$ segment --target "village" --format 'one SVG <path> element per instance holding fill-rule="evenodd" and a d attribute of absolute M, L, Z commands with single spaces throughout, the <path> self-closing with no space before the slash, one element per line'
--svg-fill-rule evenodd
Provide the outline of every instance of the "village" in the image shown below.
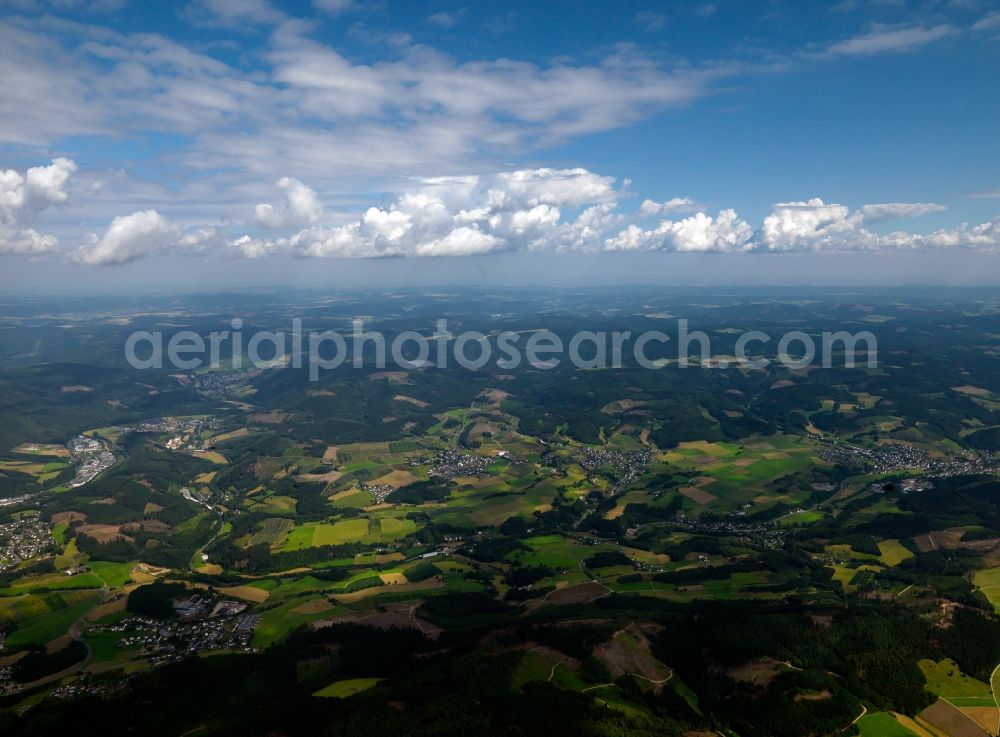
<path fill-rule="evenodd" d="M 32 559 L 50 551 L 55 546 L 50 526 L 43 521 L 37 511 L 28 511 L 14 516 L 10 521 L 0 524 L 0 572 L 16 569 L 23 562 Z"/>
<path fill-rule="evenodd" d="M 430 460 L 431 467 L 427 475 L 432 478 L 452 479 L 459 477 L 477 477 L 485 474 L 488 467 L 496 460 L 486 456 L 471 454 L 464 454 L 454 450 L 448 450 L 440 453 Z M 415 458 L 407 460 L 407 465 L 415 466 L 427 462 Z"/>
<path fill-rule="evenodd" d="M 910 470 L 925 470 L 928 476 L 942 478 L 964 475 L 990 474 L 996 470 L 997 465 L 991 454 L 984 451 L 965 450 L 958 456 L 932 457 L 926 450 L 906 444 L 894 443 L 867 448 L 846 443 L 834 443 L 826 440 L 827 444 L 819 453 L 822 458 L 831 463 L 842 465 L 872 473 L 884 474 Z"/>
<path fill-rule="evenodd" d="M 628 451 L 606 448 L 586 448 L 582 457 L 579 462 L 584 469 L 592 471 L 604 466 L 609 468 L 611 474 L 615 480 L 615 490 L 624 488 L 638 479 L 644 471 L 647 465 L 653 459 L 653 452 L 645 450 Z"/>
<path fill-rule="evenodd" d="M 232 651 L 255 652 L 250 643 L 261 616 L 254 614 L 245 614 L 246 604 L 228 600 L 214 602 L 195 593 L 188 598 L 175 603 L 173 607 L 178 619 L 166 621 L 146 616 L 132 615 L 112 624 L 90 626 L 88 632 L 126 633 L 117 642 L 117 648 L 139 648 L 142 654 L 147 655 L 151 664 L 172 662 L 191 655 L 215 651 Z"/>

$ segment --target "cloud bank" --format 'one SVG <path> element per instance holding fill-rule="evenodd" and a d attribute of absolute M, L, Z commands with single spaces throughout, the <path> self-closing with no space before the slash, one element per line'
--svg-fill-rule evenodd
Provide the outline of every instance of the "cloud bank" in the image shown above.
<path fill-rule="evenodd" d="M 946 209 L 939 204 L 898 202 L 867 204 L 855 209 L 818 198 L 776 203 L 756 228 L 729 207 L 711 214 L 691 197 L 674 197 L 662 202 L 644 199 L 638 209 L 625 214 L 619 205 L 633 196 L 616 179 L 581 168 L 514 170 L 485 175 L 450 176 L 420 179 L 386 206 L 368 208 L 358 217 L 335 225 L 316 191 L 298 179 L 284 176 L 276 182 L 278 198 L 246 208 L 252 212 L 240 229 L 181 225 L 152 208 L 113 218 L 103 234 L 93 234 L 72 251 L 61 250 L 57 240 L 30 227 L 46 210 L 69 201 L 68 182 L 77 168 L 72 160 L 60 158 L 22 173 L 12 170 L 0 171 L 0 254 L 56 254 L 85 265 L 116 265 L 154 256 L 219 255 L 254 259 L 279 254 L 308 258 L 456 257 L 515 251 L 545 251 L 558 253 L 659 252 L 777 253 L 799 251 L 912 250 L 940 248 L 1000 249 L 1000 217 L 981 224 L 919 234 L 901 230 L 878 233 L 873 226 L 895 218 L 912 218 Z"/>
<path fill-rule="evenodd" d="M 281 252 L 303 257 L 465 256 L 504 251 L 605 252 L 746 252 L 829 251 L 963 247 L 985 249 L 1000 248 L 1000 218 L 980 225 L 939 230 L 927 235 L 902 231 L 879 233 L 871 227 L 890 219 L 916 217 L 946 209 L 937 203 L 870 203 L 855 210 L 817 198 L 776 204 L 756 228 L 731 209 L 722 209 L 712 216 L 690 197 L 676 197 L 660 203 L 646 198 L 635 213 L 619 213 L 619 202 L 628 194 L 617 187 L 615 179 L 580 169 L 554 169 L 544 168 L 487 175 L 426 179 L 385 207 L 369 207 L 358 219 L 336 226 L 314 225 L 280 237 L 262 237 L 246 233 L 228 242 L 232 251 L 253 259 Z M 689 216 L 676 219 L 664 216 L 693 211 Z"/>

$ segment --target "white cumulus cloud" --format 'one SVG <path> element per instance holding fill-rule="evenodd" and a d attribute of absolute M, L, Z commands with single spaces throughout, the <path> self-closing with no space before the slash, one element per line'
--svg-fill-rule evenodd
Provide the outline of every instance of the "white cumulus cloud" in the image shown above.
<path fill-rule="evenodd" d="M 57 249 L 58 241 L 54 236 L 42 234 L 31 227 L 41 212 L 47 208 L 65 203 L 69 196 L 65 188 L 71 176 L 76 170 L 76 164 L 68 158 L 55 158 L 49 166 L 30 167 L 24 174 L 12 169 L 0 170 L 0 254 L 40 254 Z"/>
<path fill-rule="evenodd" d="M 734 251 L 744 247 L 753 232 L 749 224 L 739 218 L 733 209 L 724 209 L 715 218 L 700 212 L 678 221 L 664 220 L 655 228 L 645 230 L 633 224 L 615 236 L 607 239 L 603 247 L 608 251 L 666 251 L 689 252 Z"/>
<path fill-rule="evenodd" d="M 150 256 L 183 253 L 189 254 L 201 252 L 217 238 L 216 230 L 210 228 L 186 231 L 156 211 L 151 209 L 115 218 L 101 237 L 92 234 L 91 239 L 71 254 L 72 260 L 89 265 L 109 265 L 122 264 Z"/>
<path fill-rule="evenodd" d="M 315 191 L 298 180 L 290 177 L 283 177 L 276 183 L 283 196 L 282 202 L 271 204 L 266 203 L 255 205 L 255 219 L 257 224 L 269 229 L 282 229 L 294 227 L 301 227 L 315 223 L 321 217 L 323 210 Z"/>
<path fill-rule="evenodd" d="M 668 213 L 682 213 L 693 212 L 703 209 L 701 205 L 690 197 L 675 197 L 660 203 L 650 199 L 645 199 L 642 203 L 639 210 L 640 214 L 648 216 L 658 215 Z"/>
<path fill-rule="evenodd" d="M 244 235 L 230 241 L 230 247 L 246 257 L 258 257 L 277 252 L 316 257 L 329 256 L 351 257 L 472 255 L 504 250 L 543 248 L 573 250 L 585 247 L 602 232 L 592 227 L 598 209 L 605 214 L 616 204 L 615 178 L 597 175 L 583 168 L 563 169 L 540 168 L 479 176 L 438 177 L 421 180 L 413 191 L 402 194 L 387 208 L 370 207 L 358 220 L 334 227 L 314 225 L 286 237 L 263 239 Z M 584 210 L 573 219 L 563 220 L 563 209 Z"/>
<path fill-rule="evenodd" d="M 922 236 L 899 232 L 882 237 L 869 229 L 865 225 L 899 217 L 913 217 L 943 210 L 943 206 L 932 203 L 886 203 L 865 205 L 853 212 L 846 206 L 826 203 L 820 198 L 776 204 L 769 215 L 765 217 L 750 246 L 753 250 L 771 251 L 810 250 L 856 250 L 898 247 L 923 247 L 931 244 Z"/>

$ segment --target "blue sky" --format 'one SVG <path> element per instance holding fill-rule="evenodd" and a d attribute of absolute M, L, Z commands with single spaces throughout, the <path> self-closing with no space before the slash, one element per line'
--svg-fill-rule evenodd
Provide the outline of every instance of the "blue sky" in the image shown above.
<path fill-rule="evenodd" d="M 706 268 L 722 275 L 753 271 L 740 264 L 759 253 L 927 254 L 928 278 L 959 258 L 972 262 L 1000 249 L 1000 82 L 1000 7 L 986 0 L 902 0 L 818 2 L 450 3 L 230 0 L 142 3 L 125 0 L 9 0 L 0 11 L 0 269 L 21 283 L 48 270 L 82 282 L 103 283 L 102 271 L 182 277 L 195 264 L 234 264 L 266 281 L 288 259 L 310 261 L 309 269 L 337 270 L 337 261 L 366 259 L 368 273 L 391 272 L 383 257 L 413 258 L 413 269 L 442 271 L 441 260 L 521 257 L 673 260 L 691 253 L 724 255 Z"/>

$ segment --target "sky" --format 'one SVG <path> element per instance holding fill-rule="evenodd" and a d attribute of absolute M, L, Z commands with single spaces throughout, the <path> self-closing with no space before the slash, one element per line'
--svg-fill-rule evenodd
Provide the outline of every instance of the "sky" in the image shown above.
<path fill-rule="evenodd" d="M 671 283 L 997 283 L 1000 278 L 1000 8 L 990 0 L 763 1 L 419 3 L 384 0 L 199 0 L 153 3 L 124 0 L 2 0 L 0 9 L 0 290 L 17 291 L 251 284 L 656 282 Z"/>

